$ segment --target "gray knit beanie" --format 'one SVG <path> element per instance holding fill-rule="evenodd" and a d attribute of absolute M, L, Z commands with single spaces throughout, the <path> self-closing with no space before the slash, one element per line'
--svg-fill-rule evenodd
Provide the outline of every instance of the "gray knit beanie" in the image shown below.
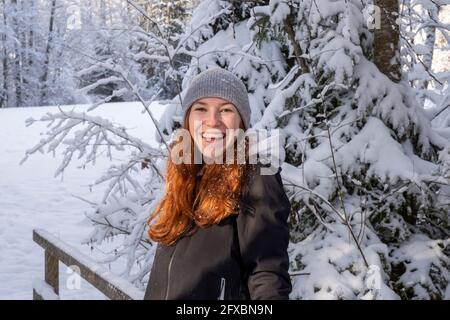
<path fill-rule="evenodd" d="M 237 109 L 244 124 L 245 130 L 249 128 L 250 122 L 251 111 L 249 103 L 248 94 L 247 90 L 243 82 L 239 78 L 229 71 L 219 67 L 213 67 L 215 68 L 208 69 L 195 76 L 192 80 L 182 102 L 183 118 L 183 123 L 188 110 L 196 100 L 206 97 L 218 97 L 226 100 L 232 103 Z"/>

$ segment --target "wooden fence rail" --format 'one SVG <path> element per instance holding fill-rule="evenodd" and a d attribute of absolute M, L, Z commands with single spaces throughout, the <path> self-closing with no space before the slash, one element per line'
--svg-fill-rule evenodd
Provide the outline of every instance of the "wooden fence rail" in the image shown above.
<path fill-rule="evenodd" d="M 134 286 L 134 285 L 115 275 L 76 249 L 47 232 L 43 230 L 37 229 L 33 231 L 33 240 L 45 250 L 45 282 L 41 280 L 35 281 L 33 287 L 33 300 L 55 299 L 59 299 L 59 261 L 75 270 L 79 270 L 80 276 L 104 294 L 108 298 L 114 300 L 142 300 L 145 293 Z M 49 289 L 54 292 L 49 293 Z"/>

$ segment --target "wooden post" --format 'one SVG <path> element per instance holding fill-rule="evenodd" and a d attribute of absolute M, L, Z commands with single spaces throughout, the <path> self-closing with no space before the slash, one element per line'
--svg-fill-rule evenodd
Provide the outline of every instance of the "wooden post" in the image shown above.
<path fill-rule="evenodd" d="M 33 288 L 33 300 L 44 300 L 42 296 Z"/>
<path fill-rule="evenodd" d="M 51 286 L 56 294 L 59 295 L 59 261 L 55 256 L 51 254 L 49 250 L 45 250 L 45 282 Z"/>

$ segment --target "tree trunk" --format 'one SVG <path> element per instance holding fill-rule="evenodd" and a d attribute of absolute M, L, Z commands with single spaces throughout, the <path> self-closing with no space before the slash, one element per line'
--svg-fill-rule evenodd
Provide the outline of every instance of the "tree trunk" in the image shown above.
<path fill-rule="evenodd" d="M 399 55 L 399 44 L 400 36 L 399 25 L 395 22 L 399 16 L 399 5 L 398 0 L 374 0 L 374 4 L 380 8 L 380 29 L 375 29 L 374 48 L 374 61 L 380 71 L 394 82 L 399 82 L 401 78 L 401 71 Z"/>
<path fill-rule="evenodd" d="M 309 67 L 306 61 L 302 56 L 303 53 L 299 43 L 298 42 L 295 37 L 295 31 L 293 27 L 291 19 L 293 18 L 290 14 L 284 21 L 283 23 L 284 25 L 284 29 L 289 39 L 294 50 L 295 58 L 296 56 L 296 61 L 301 70 L 302 73 L 308 73 L 310 72 Z"/>
<path fill-rule="evenodd" d="M 20 10 L 17 0 L 10 0 L 13 8 L 14 15 L 12 19 L 12 28 L 14 31 L 14 35 L 15 39 L 14 44 L 14 51 L 13 55 L 14 59 L 14 75 L 13 77 L 15 85 L 15 101 L 14 103 L 16 107 L 22 106 L 23 101 L 22 100 L 23 79 L 22 76 L 22 62 L 21 64 L 22 51 L 23 49 L 20 42 L 20 34 L 21 26 L 18 18 Z"/>
<path fill-rule="evenodd" d="M 20 49 L 19 60 L 20 71 L 19 75 L 21 88 L 20 105 L 23 106 L 30 102 L 27 98 L 26 93 L 30 90 L 28 78 L 31 71 L 28 64 L 30 57 L 31 51 L 28 46 L 27 35 L 28 29 L 30 29 L 34 26 L 30 23 L 23 23 L 23 18 L 22 18 L 17 28 L 18 32 L 17 38 L 18 38 L 20 45 Z M 19 9 L 21 13 L 29 12 L 28 10 L 32 9 L 32 4 L 34 1 L 27 0 L 27 9 L 24 8 L 25 6 L 23 2 L 20 3 L 20 7 Z M 28 20 L 28 17 L 24 18 Z"/>
<path fill-rule="evenodd" d="M 46 101 L 48 93 L 48 84 L 47 84 L 49 72 L 50 65 L 50 53 L 53 39 L 54 23 L 55 18 L 56 0 L 52 0 L 51 7 L 48 36 L 46 48 L 45 52 L 44 69 L 43 75 L 41 79 L 41 95 L 40 104 L 43 105 Z"/>
<path fill-rule="evenodd" d="M 34 49 L 34 32 L 32 27 L 29 28 L 28 43 L 28 53 L 27 62 L 29 69 L 30 71 L 31 69 L 33 64 L 32 53 L 31 53 Z M 36 10 L 35 5 L 33 0 L 30 5 L 30 10 Z M 31 26 L 33 26 L 33 23 L 31 23 Z"/>
<path fill-rule="evenodd" d="M 8 63 L 7 59 L 8 59 L 6 38 L 6 34 L 4 33 L 3 33 L 1 39 L 2 37 L 2 65 L 3 77 L 2 92 L 0 95 L 0 108 L 3 108 L 7 106 L 8 102 Z M 3 15 L 3 24 L 6 29 L 7 22 L 6 13 L 6 5 L 5 0 L 2 0 Z"/>

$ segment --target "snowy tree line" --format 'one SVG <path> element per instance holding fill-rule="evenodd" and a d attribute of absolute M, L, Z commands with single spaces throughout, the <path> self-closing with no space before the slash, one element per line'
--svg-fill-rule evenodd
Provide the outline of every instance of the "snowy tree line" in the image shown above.
<path fill-rule="evenodd" d="M 115 74 L 98 63 L 118 63 L 127 71 L 129 79 L 137 85 L 145 97 L 149 97 L 160 90 L 159 98 L 172 97 L 177 91 L 177 75 L 165 73 L 167 60 L 152 59 L 160 53 L 162 44 L 158 44 L 148 34 L 156 34 L 170 42 L 176 41 L 177 34 L 181 33 L 184 24 L 195 1 L 188 0 L 166 1 L 134 1 L 142 6 L 143 12 L 152 17 L 153 23 L 146 19 L 132 4 L 122 0 L 102 0 L 98 1 L 76 0 L 0 0 L 0 107 L 16 107 L 82 103 L 91 102 L 108 97 L 110 101 L 127 101 L 135 99 L 124 91 L 125 84 L 119 79 L 114 80 Z M 180 68 L 184 58 L 180 57 L 176 61 L 172 61 L 176 70 Z"/>
<path fill-rule="evenodd" d="M 117 248 L 104 258 L 107 263 L 124 257 L 129 262 L 122 275 L 140 287 L 144 287 L 152 262 L 155 245 L 146 238 L 146 221 L 161 195 L 167 147 L 181 119 L 180 103 L 192 77 L 203 70 L 218 65 L 232 71 L 244 81 L 248 89 L 252 111 L 253 128 L 279 129 L 283 137 L 285 153 L 282 176 L 292 204 L 290 257 L 294 299 L 450 299 L 450 107 L 449 71 L 433 69 L 434 51 L 448 51 L 450 26 L 441 13 L 450 1 L 420 0 L 322 0 L 200 1 L 183 27 L 180 19 L 167 19 L 171 26 L 162 23 L 146 9 L 146 1 L 129 1 L 125 3 L 135 18 L 143 21 L 120 41 L 120 32 L 105 43 L 98 42 L 98 51 L 83 50 L 87 66 L 78 72 L 80 78 L 89 78 L 82 92 L 96 92 L 100 103 L 117 99 L 133 99 L 141 101 L 144 110 L 155 124 L 161 148 L 154 148 L 104 119 L 84 113 L 61 111 L 27 123 L 42 121 L 49 122 L 50 128 L 42 142 L 27 152 L 63 150 L 65 158 L 57 173 L 61 173 L 75 155 L 90 164 L 105 147 L 109 155 L 119 152 L 130 152 L 127 163 L 114 166 L 95 183 L 110 183 L 107 192 L 88 215 L 95 227 L 85 243 L 98 244 L 111 239 Z M 166 111 L 161 122 L 155 121 L 148 107 L 152 100 L 160 98 L 161 91 L 165 92 Z M 163 77 L 142 78 L 138 61 L 142 61 Z M 135 47 L 124 45 L 130 39 L 141 41 L 146 51 L 134 51 Z M 107 42 L 123 44 L 122 52 L 115 47 L 114 57 L 109 56 Z M 119 30 L 131 30 L 125 23 Z M 142 87 L 144 78 L 150 87 Z M 77 35 L 77 41 L 88 40 Z M 435 41 L 437 35 L 445 41 Z"/>

